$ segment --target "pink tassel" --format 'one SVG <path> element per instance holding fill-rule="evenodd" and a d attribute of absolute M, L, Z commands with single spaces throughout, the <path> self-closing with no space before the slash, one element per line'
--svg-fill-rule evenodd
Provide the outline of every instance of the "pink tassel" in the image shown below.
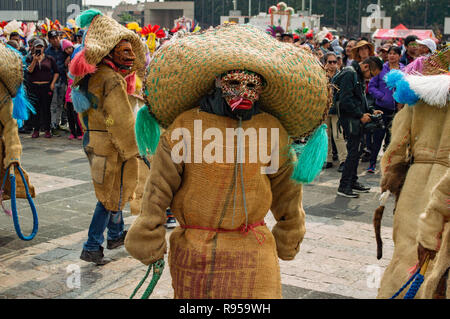
<path fill-rule="evenodd" d="M 130 95 L 134 93 L 136 89 L 136 75 L 134 71 L 133 73 L 132 73 L 128 75 L 124 78 L 127 84 L 127 94 Z"/>
<path fill-rule="evenodd" d="M 69 67 L 69 71 L 72 75 L 77 76 L 84 76 L 88 74 L 93 73 L 97 70 L 96 66 L 88 63 L 86 60 L 85 53 L 85 49 L 84 49 L 77 54 L 76 54 L 72 61 L 70 62 Z"/>

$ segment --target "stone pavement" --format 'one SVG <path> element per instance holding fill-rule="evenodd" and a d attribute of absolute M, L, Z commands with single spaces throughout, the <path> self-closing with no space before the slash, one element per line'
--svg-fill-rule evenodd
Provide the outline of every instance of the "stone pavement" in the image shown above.
<path fill-rule="evenodd" d="M 0 212 L 0 298 L 128 298 L 146 272 L 146 267 L 130 257 L 123 247 L 111 251 L 105 249 L 105 255 L 113 259 L 111 263 L 101 267 L 80 260 L 79 257 L 96 203 L 94 191 L 91 182 L 87 159 L 82 150 L 80 141 L 69 141 L 66 135 L 49 139 L 40 138 L 35 140 L 22 133 L 23 154 L 22 165 L 29 173 L 37 192 L 35 202 L 39 217 L 39 232 L 32 241 L 22 241 L 16 235 L 11 218 Z M 379 174 L 365 175 L 366 163 L 360 163 L 361 182 L 373 186 L 370 193 L 361 195 L 360 199 L 348 199 L 335 196 L 340 175 L 334 168 L 323 171 L 313 184 L 305 186 L 303 203 L 306 213 L 306 234 L 298 255 L 291 261 L 280 261 L 283 297 L 291 299 L 304 298 L 322 299 L 327 298 L 376 298 L 377 284 L 393 253 L 392 234 L 392 218 L 393 198 L 389 199 L 382 225 L 382 234 L 384 245 L 384 257 L 380 260 L 376 260 L 376 246 L 372 224 L 373 212 L 378 205 L 379 187 Z M 168 265 L 150 298 L 173 298 L 173 293 Z M 28 235 L 32 227 L 32 219 L 26 200 L 18 200 L 19 215 L 23 233 Z M 125 223 L 128 228 L 136 217 L 130 216 L 128 204 L 124 212 Z M 276 223 L 270 212 L 265 219 L 270 228 Z"/>

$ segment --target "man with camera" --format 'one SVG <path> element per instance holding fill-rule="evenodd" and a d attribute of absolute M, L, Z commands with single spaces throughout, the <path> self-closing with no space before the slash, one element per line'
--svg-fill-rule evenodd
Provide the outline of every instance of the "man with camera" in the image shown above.
<path fill-rule="evenodd" d="M 361 151 L 361 140 L 364 130 L 374 125 L 380 125 L 379 118 L 383 111 L 375 110 L 369 107 L 366 98 L 365 89 L 365 81 L 370 79 L 380 73 L 383 67 L 382 61 L 377 57 L 371 56 L 360 62 L 353 61 L 351 66 L 345 67 L 335 78 L 333 82 L 338 88 L 334 97 L 339 120 L 339 124 L 342 128 L 347 144 L 347 155 L 337 195 L 352 198 L 359 198 L 358 193 L 366 193 L 371 189 L 358 182 L 357 172 Z"/>

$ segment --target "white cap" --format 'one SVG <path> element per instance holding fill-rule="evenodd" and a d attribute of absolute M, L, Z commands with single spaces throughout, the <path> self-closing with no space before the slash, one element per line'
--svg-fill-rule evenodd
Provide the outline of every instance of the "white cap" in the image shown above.
<path fill-rule="evenodd" d="M 421 44 L 426 46 L 430 49 L 431 53 L 434 53 L 436 50 L 436 43 L 431 39 L 425 39 L 423 40 L 416 40 L 416 43 Z"/>

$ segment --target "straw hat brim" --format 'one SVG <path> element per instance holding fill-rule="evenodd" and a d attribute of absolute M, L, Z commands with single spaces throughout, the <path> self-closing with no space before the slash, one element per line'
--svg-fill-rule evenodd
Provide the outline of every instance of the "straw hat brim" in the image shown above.
<path fill-rule="evenodd" d="M 6 87 L 11 96 L 15 97 L 18 89 L 23 81 L 22 60 L 16 53 L 9 49 L 4 45 L 0 44 L 0 80 Z"/>
<path fill-rule="evenodd" d="M 200 98 L 209 93 L 215 87 L 215 78 L 228 70 L 248 70 L 259 74 L 266 80 L 266 85 L 260 97 L 261 109 L 278 118 L 289 134 L 294 137 L 307 136 L 324 121 L 329 109 L 329 94 L 327 77 L 323 68 L 313 55 L 290 44 L 280 42 L 251 25 L 230 24 L 220 26 L 202 33 L 190 34 L 178 39 L 171 40 L 158 51 L 150 63 L 146 80 L 146 101 L 150 112 L 163 128 L 167 128 L 179 114 L 198 105 Z"/>
<path fill-rule="evenodd" d="M 121 25 L 115 20 L 103 15 L 96 15 L 93 19 L 87 31 L 84 44 L 86 52 L 85 51 L 86 61 L 92 65 L 98 65 L 104 57 L 108 55 L 121 40 L 127 40 L 131 43 L 136 59 L 131 71 L 135 71 L 139 77 L 143 78 L 145 74 L 145 64 L 146 60 L 145 53 L 145 45 L 140 39 L 138 35 L 132 31 Z M 74 81 L 74 86 L 78 83 L 81 77 L 76 77 Z"/>
<path fill-rule="evenodd" d="M 374 56 L 375 54 L 375 48 L 373 44 L 369 42 L 365 41 L 359 41 L 356 46 L 352 48 L 352 54 L 353 60 L 360 61 L 361 59 L 359 55 L 359 49 L 365 46 L 368 46 L 369 48 L 369 56 Z"/>

